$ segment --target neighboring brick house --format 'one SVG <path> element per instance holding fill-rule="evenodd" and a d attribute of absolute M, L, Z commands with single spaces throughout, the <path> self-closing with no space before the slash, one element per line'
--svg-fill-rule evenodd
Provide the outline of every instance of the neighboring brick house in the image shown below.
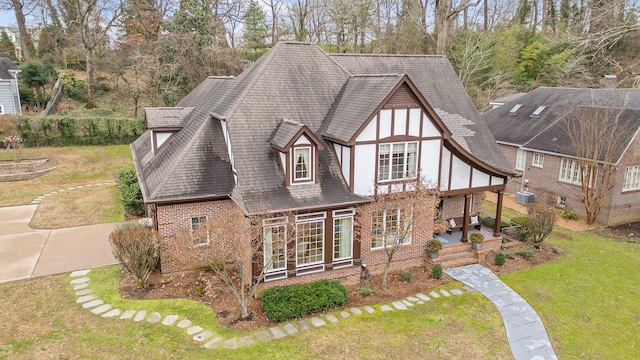
<path fill-rule="evenodd" d="M 21 114 L 21 105 L 20 100 L 17 75 L 20 71 L 10 58 L 0 57 L 0 115 L 8 115 Z"/>
<path fill-rule="evenodd" d="M 616 153 L 609 156 L 610 162 L 616 166 L 613 175 L 613 187 L 602 202 L 602 209 L 597 218 L 598 223 L 606 225 L 616 225 L 640 220 L 640 102 L 640 89 L 581 89 L 541 87 L 484 113 L 483 117 L 491 130 L 506 157 L 522 176 L 514 179 L 507 186 L 507 192 L 515 193 L 527 188 L 535 194 L 535 201 L 549 203 L 568 209 L 582 216 L 585 212 L 582 196 L 576 152 L 568 135 L 567 126 L 568 121 L 579 121 L 580 114 L 591 114 L 602 122 L 607 117 L 617 117 L 623 132 L 615 137 Z"/>
<path fill-rule="evenodd" d="M 388 192 L 395 183 L 416 181 L 419 173 L 442 192 L 444 216 L 470 216 L 471 211 L 479 211 L 482 191 L 504 191 L 507 178 L 515 175 L 446 58 L 441 56 L 365 55 L 329 55 L 312 43 L 279 43 L 237 77 L 209 77 L 173 108 L 148 108 L 145 113 L 149 130 L 132 144 L 132 151 L 144 199 L 155 226 L 161 234 L 161 265 L 163 273 L 207 265 L 211 244 L 216 241 L 216 234 L 191 238 L 179 237 L 212 217 L 242 219 L 257 213 L 275 214 L 261 223 L 263 240 L 267 248 L 286 231 L 285 222 L 294 221 L 293 257 L 266 250 L 263 261 L 269 264 L 264 281 L 274 284 L 311 281 L 318 278 L 341 279 L 349 283 L 357 281 L 363 262 L 375 273 L 382 272 L 384 249 L 378 232 L 401 222 L 399 209 L 371 212 L 373 191 Z M 392 269 L 424 265 L 424 246 L 433 236 L 434 208 L 412 223 L 411 241 L 398 250 Z M 260 272 L 260 261 L 254 261 L 254 274 Z M 293 213 L 289 220 L 276 214 Z M 251 226 L 247 221 L 235 225 L 240 227 Z M 354 224 L 360 224 L 359 232 L 354 232 Z"/>

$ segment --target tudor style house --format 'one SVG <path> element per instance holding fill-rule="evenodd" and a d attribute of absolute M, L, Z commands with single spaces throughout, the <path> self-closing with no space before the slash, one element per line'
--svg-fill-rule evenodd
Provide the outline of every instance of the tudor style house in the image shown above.
<path fill-rule="evenodd" d="M 556 88 L 542 87 L 525 94 L 521 94 L 482 115 L 506 157 L 521 175 L 508 183 L 507 192 L 515 193 L 527 188 L 534 194 L 535 201 L 555 204 L 583 216 L 585 211 L 581 193 L 580 167 L 577 155 L 567 130 L 567 122 L 580 121 L 581 114 L 587 114 L 600 121 L 613 117 L 617 118 L 619 132 L 610 137 L 614 146 L 601 148 L 601 159 L 606 148 L 613 150 L 606 160 L 615 166 L 612 175 L 613 186 L 602 202 L 602 209 L 596 220 L 599 224 L 612 225 L 640 221 L 640 124 L 640 89 L 618 89 Z"/>
<path fill-rule="evenodd" d="M 21 114 L 21 105 L 20 101 L 17 76 L 20 71 L 10 58 L 0 57 L 0 115 L 8 115 Z"/>
<path fill-rule="evenodd" d="M 363 55 L 329 55 L 312 43 L 279 43 L 237 77 L 208 77 L 174 108 L 148 108 L 145 113 L 148 130 L 131 146 L 145 204 L 161 237 L 161 266 L 163 273 L 207 265 L 210 245 L 216 241 L 216 232 L 198 236 L 195 230 L 213 217 L 245 217 L 259 213 L 274 214 L 254 226 L 262 226 L 266 285 L 310 281 L 318 278 L 339 279 L 352 283 L 359 280 L 360 264 L 366 264 L 373 273 L 381 272 L 384 264 L 384 242 L 378 235 L 402 222 L 403 210 L 367 211 L 376 192 L 398 191 L 392 185 L 423 177 L 442 194 L 441 210 L 444 217 L 459 217 L 466 220 L 458 239 L 466 239 L 472 212 L 479 212 L 482 191 L 498 191 L 501 199 L 508 177 L 515 175 L 446 58 L 441 56 Z M 392 269 L 424 265 L 425 243 L 433 237 L 435 209 L 414 222 L 410 240 L 398 250 Z M 286 257 L 271 246 L 291 228 L 294 232 L 291 247 L 296 253 Z M 178 235 L 190 231 L 195 235 L 186 240 Z M 254 275 L 261 265 L 254 259 Z M 362 224 L 359 232 L 353 231 L 356 223 Z M 281 217 L 286 212 L 294 216 Z"/>

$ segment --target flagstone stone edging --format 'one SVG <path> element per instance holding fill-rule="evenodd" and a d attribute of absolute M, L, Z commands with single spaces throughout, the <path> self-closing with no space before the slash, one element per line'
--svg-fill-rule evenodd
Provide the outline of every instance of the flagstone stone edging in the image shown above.
<path fill-rule="evenodd" d="M 32 200 L 31 205 L 36 205 L 38 204 L 47 197 L 60 193 L 68 191 L 96 186 L 101 186 L 114 185 L 117 183 L 114 181 L 106 181 L 98 183 L 83 185 L 73 186 L 62 189 L 55 190 L 41 195 Z"/>
<path fill-rule="evenodd" d="M 203 347 L 207 349 L 223 348 L 228 349 L 250 346 L 259 342 L 267 342 L 278 339 L 314 328 L 325 326 L 329 323 L 334 323 L 347 320 L 352 317 L 365 316 L 379 311 L 383 312 L 405 311 L 412 307 L 423 304 L 428 301 L 439 298 L 443 299 L 452 296 L 461 296 L 467 292 L 473 292 L 473 289 L 464 288 L 460 289 L 440 290 L 440 292 L 432 291 L 427 295 L 419 293 L 398 301 L 394 301 L 389 304 L 382 304 L 378 310 L 371 306 L 354 307 L 317 315 L 307 319 L 300 319 L 259 331 L 249 336 L 245 336 L 239 339 L 235 337 L 228 339 L 216 336 L 212 332 L 192 323 L 189 319 L 178 320 L 181 316 L 174 314 L 164 316 L 157 312 L 148 313 L 144 310 L 128 310 L 114 309 L 110 304 L 106 304 L 95 295 L 89 286 L 90 282 L 88 275 L 91 270 L 81 270 L 70 273 L 72 283 L 77 298 L 76 303 L 81 304 L 83 308 L 105 318 L 117 318 L 121 320 L 130 320 L 137 322 L 159 323 L 163 326 L 175 326 L 185 330 L 187 335 L 195 341 L 203 343 Z"/>

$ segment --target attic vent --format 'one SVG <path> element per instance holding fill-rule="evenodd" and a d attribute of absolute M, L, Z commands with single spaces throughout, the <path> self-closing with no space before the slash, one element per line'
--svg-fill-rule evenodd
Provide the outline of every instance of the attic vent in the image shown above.
<path fill-rule="evenodd" d="M 523 106 L 523 104 L 517 104 L 513 106 L 509 112 L 510 115 L 515 115 Z"/>
<path fill-rule="evenodd" d="M 548 107 L 546 106 L 539 106 L 531 115 L 531 117 L 537 117 L 541 115 L 545 110 Z"/>

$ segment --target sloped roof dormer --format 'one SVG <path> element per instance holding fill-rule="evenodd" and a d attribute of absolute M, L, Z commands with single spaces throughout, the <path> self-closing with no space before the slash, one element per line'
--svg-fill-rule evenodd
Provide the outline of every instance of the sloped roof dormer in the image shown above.
<path fill-rule="evenodd" d="M 378 74 L 376 75 L 360 75 L 352 76 L 344 87 L 327 116 L 328 125 L 324 135 L 329 140 L 347 145 L 352 145 L 358 135 L 375 115 L 384 107 L 388 107 L 413 105 L 423 107 L 434 121 L 439 131 L 446 138 L 450 138 L 451 134 L 447 128 L 430 105 L 429 105 L 406 74 Z"/>
<path fill-rule="evenodd" d="M 272 147 L 282 152 L 288 152 L 293 145 L 299 140 L 301 136 L 306 136 L 311 143 L 321 151 L 324 147 L 320 141 L 306 125 L 287 119 L 283 119 L 273 135 L 270 143 Z"/>
<path fill-rule="evenodd" d="M 154 154 L 177 133 L 183 128 L 185 123 L 188 122 L 194 109 L 193 107 L 184 108 L 186 107 L 165 108 L 149 108 L 145 109 L 145 119 L 147 127 L 150 131 L 153 152 Z"/>
<path fill-rule="evenodd" d="M 294 184 L 304 184 L 317 183 L 318 177 L 318 151 L 323 150 L 324 147 L 322 143 L 307 126 L 291 120 L 283 119 L 271 138 L 270 144 L 275 149 L 279 151 L 281 164 L 284 171 L 285 182 L 287 186 Z"/>

